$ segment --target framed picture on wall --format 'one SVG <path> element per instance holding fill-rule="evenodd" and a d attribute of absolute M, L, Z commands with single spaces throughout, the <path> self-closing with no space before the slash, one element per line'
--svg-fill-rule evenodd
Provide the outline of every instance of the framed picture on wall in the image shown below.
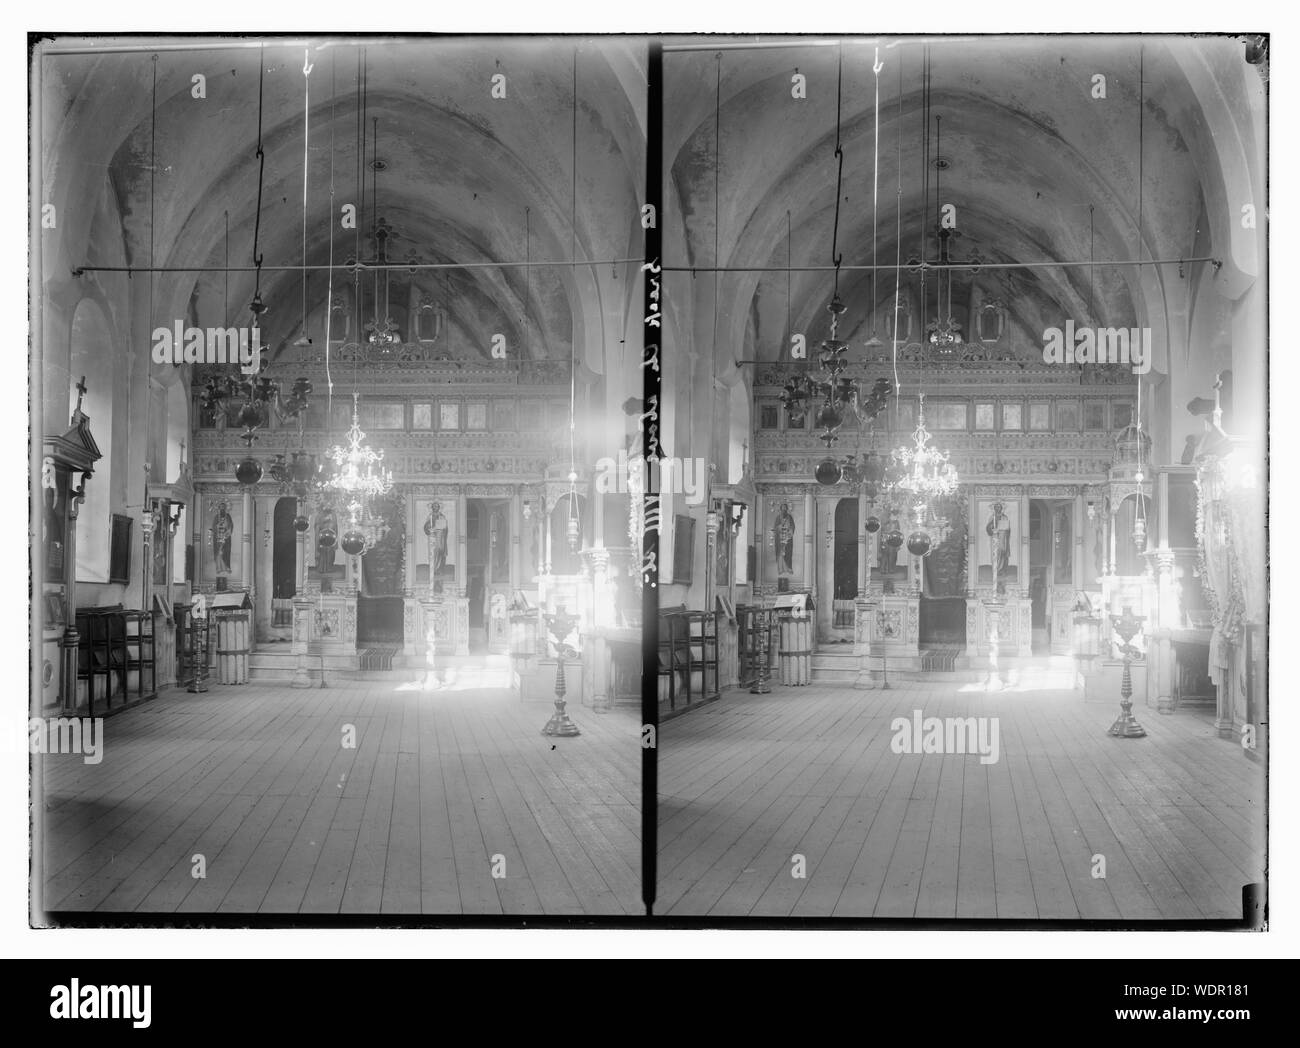
<path fill-rule="evenodd" d="M 203 532 L 203 581 L 216 583 L 218 589 L 224 589 L 229 579 L 243 579 L 243 571 L 240 536 L 242 535 L 242 502 L 239 498 L 222 495 L 212 500 L 205 500 L 204 511 L 206 515 Z"/>
<path fill-rule="evenodd" d="M 688 584 L 692 581 L 692 572 L 694 548 L 694 535 L 695 521 L 691 516 L 677 514 L 674 519 L 674 531 L 673 582 Z"/>
<path fill-rule="evenodd" d="M 109 577 L 109 583 L 125 584 L 129 582 L 130 564 L 130 553 L 132 517 L 120 514 L 112 514 Z"/>

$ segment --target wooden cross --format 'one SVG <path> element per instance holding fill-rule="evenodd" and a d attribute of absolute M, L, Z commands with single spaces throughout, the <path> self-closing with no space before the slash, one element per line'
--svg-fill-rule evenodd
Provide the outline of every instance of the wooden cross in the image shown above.
<path fill-rule="evenodd" d="M 78 391 L 78 397 L 74 417 L 82 414 L 82 402 L 88 388 L 85 382 L 85 376 L 83 375 L 75 386 Z"/>

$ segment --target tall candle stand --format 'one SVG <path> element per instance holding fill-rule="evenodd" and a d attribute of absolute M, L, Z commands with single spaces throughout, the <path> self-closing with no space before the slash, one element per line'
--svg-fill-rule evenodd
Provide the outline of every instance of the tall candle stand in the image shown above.
<path fill-rule="evenodd" d="M 573 737 L 582 733 L 566 712 L 566 703 L 564 697 L 566 693 L 565 660 L 576 658 L 579 652 L 573 647 L 565 643 L 578 621 L 578 617 L 569 613 L 563 606 L 556 613 L 543 615 L 554 643 L 557 657 L 555 695 L 555 711 L 542 730 L 543 735 L 555 737 Z"/>
<path fill-rule="evenodd" d="M 1130 642 L 1140 629 L 1146 617 L 1133 615 L 1131 606 L 1125 606 L 1122 616 L 1112 620 L 1112 627 L 1123 643 L 1120 648 L 1124 658 L 1121 692 L 1121 714 L 1108 730 L 1108 734 L 1115 737 L 1132 738 L 1144 737 L 1147 733 L 1132 715 L 1132 687 L 1131 666 L 1132 658 L 1141 652 Z"/>

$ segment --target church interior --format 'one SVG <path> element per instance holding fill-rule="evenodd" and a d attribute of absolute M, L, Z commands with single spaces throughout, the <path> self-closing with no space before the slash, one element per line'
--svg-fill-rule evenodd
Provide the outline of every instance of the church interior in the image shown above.
<path fill-rule="evenodd" d="M 921 38 L 53 38 L 32 57 L 32 717 L 50 728 L 33 759 L 33 913 L 59 915 L 505 916 L 1165 922 L 1249 920 L 1264 903 L 1267 745 L 1267 38 L 1224 36 L 981 36 Z M 651 230 L 662 319 L 645 315 Z M 646 725 L 653 727 L 655 780 L 644 779 Z M 643 469 L 652 424 L 661 462 Z"/>

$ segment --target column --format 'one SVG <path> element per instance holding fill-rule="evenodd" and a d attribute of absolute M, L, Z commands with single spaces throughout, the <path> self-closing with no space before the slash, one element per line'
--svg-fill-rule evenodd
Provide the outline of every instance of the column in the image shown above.
<path fill-rule="evenodd" d="M 1020 558 L 1017 574 L 1017 586 L 1018 594 L 1027 596 L 1029 592 L 1030 578 L 1030 521 L 1028 488 L 1024 487 L 1020 500 L 1020 518 L 1021 522 L 1020 541 Z"/>
<path fill-rule="evenodd" d="M 468 605 L 467 590 L 468 568 L 468 539 L 467 532 L 468 510 L 468 498 L 463 489 L 457 495 L 456 511 L 458 524 L 457 531 L 457 591 L 455 599 L 449 603 L 448 618 L 452 640 L 453 650 L 456 655 L 465 655 L 469 654 L 468 641 Z"/>
<path fill-rule="evenodd" d="M 253 535 L 254 527 L 254 500 L 251 488 L 245 487 L 243 495 L 243 533 L 242 538 L 243 578 L 245 586 L 250 592 L 250 598 L 254 589 L 253 581 L 254 551 Z"/>
<path fill-rule="evenodd" d="M 548 576 L 551 572 L 551 512 L 552 507 L 544 498 L 540 503 L 539 537 L 541 545 L 538 552 L 539 574 Z"/>
<path fill-rule="evenodd" d="M 967 492 L 968 515 L 967 592 L 967 596 L 974 596 L 978 584 L 979 546 L 980 536 L 978 516 L 978 508 L 975 489 L 972 485 Z"/>
<path fill-rule="evenodd" d="M 1157 473 L 1157 485 L 1155 493 L 1155 505 L 1158 518 L 1158 546 L 1162 549 L 1168 549 L 1168 486 L 1169 476 L 1168 472 L 1162 470 Z"/>
<path fill-rule="evenodd" d="M 467 551 L 468 547 L 467 530 L 467 498 L 463 493 L 457 495 L 456 502 L 457 526 L 457 548 L 456 577 L 457 595 L 463 598 L 466 594 L 467 584 Z"/>
<path fill-rule="evenodd" d="M 818 494 L 814 501 L 817 511 L 818 526 L 822 529 L 820 547 L 822 551 L 817 563 L 815 592 L 820 595 L 814 619 L 819 637 L 826 637 L 834 627 L 834 557 L 835 537 L 834 526 L 838 498 Z"/>
<path fill-rule="evenodd" d="M 763 562 L 766 551 L 767 535 L 765 523 L 765 509 L 767 498 L 756 490 L 755 504 L 752 508 L 753 514 L 751 524 L 756 554 L 754 569 L 754 577 L 750 579 L 751 593 L 755 604 L 759 603 L 760 591 L 763 586 Z"/>
<path fill-rule="evenodd" d="M 147 612 L 151 609 L 153 536 L 156 519 L 153 512 L 155 503 L 147 494 L 151 469 L 150 463 L 146 461 L 143 465 L 146 496 L 142 505 L 141 531 L 142 545 L 142 560 L 140 609 Z"/>
<path fill-rule="evenodd" d="M 78 516 L 84 498 L 85 474 L 81 477 L 80 489 L 73 489 L 71 471 L 68 478 L 64 563 L 64 596 L 65 624 L 61 640 L 60 693 L 60 705 L 64 711 L 72 712 L 77 705 L 79 654 L 79 635 L 76 625 L 76 555 Z M 93 692 L 95 680 L 93 676 L 88 682 L 88 701 L 93 709 Z"/>
<path fill-rule="evenodd" d="M 1173 684 L 1176 672 L 1176 657 L 1170 629 L 1177 626 L 1177 599 L 1174 575 L 1175 556 L 1165 543 L 1167 534 L 1162 513 L 1160 532 L 1162 548 L 1157 551 L 1158 607 L 1158 620 L 1152 633 L 1152 649 L 1148 655 L 1148 695 L 1150 694 L 1152 670 L 1156 679 L 1156 699 L 1159 712 L 1169 714 L 1173 713 L 1176 707 Z M 1167 474 L 1161 474 L 1162 487 L 1167 481 Z"/>
<path fill-rule="evenodd" d="M 408 488 L 406 508 L 407 515 L 406 528 L 407 542 L 405 556 L 405 587 L 408 592 L 414 592 L 416 587 L 415 572 L 418 544 L 423 537 L 422 522 L 418 520 L 415 502 Z M 429 588 L 432 589 L 432 580 L 429 580 Z"/>
<path fill-rule="evenodd" d="M 1111 511 L 1107 517 L 1106 525 L 1107 529 L 1106 548 L 1108 552 L 1107 568 L 1105 574 L 1112 575 L 1116 573 L 1117 559 L 1116 534 L 1116 521 L 1118 509 L 1118 503 L 1112 498 Z"/>
<path fill-rule="evenodd" d="M 718 534 L 719 524 L 719 513 L 714 502 L 710 500 L 706 504 L 705 525 L 704 599 L 702 608 L 706 612 L 713 612 L 716 607 L 716 587 L 715 583 Z"/>
<path fill-rule="evenodd" d="M 306 531 L 299 531 L 295 528 L 295 595 L 302 595 L 306 582 Z M 300 514 L 304 508 L 301 499 L 297 507 Z"/>
<path fill-rule="evenodd" d="M 198 591 L 203 575 L 203 523 L 205 504 L 205 498 L 203 493 L 196 490 L 194 494 L 190 515 L 191 541 L 193 552 L 192 563 L 193 577 L 190 581 L 191 596 Z"/>
<path fill-rule="evenodd" d="M 804 551 L 803 581 L 806 589 L 817 599 L 819 595 L 817 585 L 815 548 L 816 514 L 815 499 L 811 488 L 806 488 L 805 493 L 803 541 Z"/>
<path fill-rule="evenodd" d="M 1074 502 L 1073 524 L 1074 538 L 1072 580 L 1073 589 L 1077 592 L 1086 588 L 1085 583 L 1084 566 L 1086 509 L 1084 496 L 1081 488 L 1076 494 Z"/>
<path fill-rule="evenodd" d="M 522 515 L 522 501 L 520 488 L 515 485 L 511 496 L 509 522 L 510 534 L 510 583 L 512 600 L 515 590 L 523 587 L 524 583 L 523 562 L 522 558 L 524 523 Z"/>
<path fill-rule="evenodd" d="M 868 503 L 864 484 L 859 493 L 858 505 L 857 562 L 857 596 L 861 597 L 866 594 L 869 577 L 869 566 L 867 560 L 868 534 L 865 530 Z"/>

